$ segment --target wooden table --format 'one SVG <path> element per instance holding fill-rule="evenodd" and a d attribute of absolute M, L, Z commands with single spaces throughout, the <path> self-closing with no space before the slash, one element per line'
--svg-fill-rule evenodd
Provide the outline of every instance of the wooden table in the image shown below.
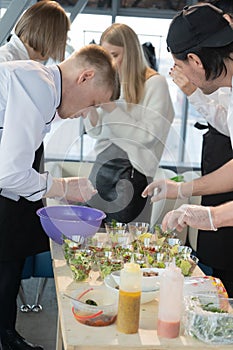
<path fill-rule="evenodd" d="M 75 320 L 72 313 L 70 300 L 62 294 L 65 292 L 77 289 L 79 284 L 73 281 L 72 274 L 64 258 L 62 247 L 54 242 L 51 242 L 51 252 L 53 261 L 53 265 L 59 313 L 58 318 L 57 339 L 56 350 L 88 350 L 134 350 L 139 348 L 146 350 L 152 349 L 155 350 L 183 350 L 181 349 L 194 350 L 198 349 L 205 350 L 224 350 L 233 349 L 232 345 L 219 346 L 206 344 L 191 337 L 182 335 L 175 339 L 162 339 L 157 336 L 156 326 L 157 322 L 157 312 L 158 304 L 157 300 L 142 305 L 141 307 L 139 332 L 137 334 L 127 335 L 117 332 L 115 324 L 105 327 L 92 327 L 81 324 Z M 203 275 L 202 271 L 197 267 L 193 274 L 197 276 Z"/>

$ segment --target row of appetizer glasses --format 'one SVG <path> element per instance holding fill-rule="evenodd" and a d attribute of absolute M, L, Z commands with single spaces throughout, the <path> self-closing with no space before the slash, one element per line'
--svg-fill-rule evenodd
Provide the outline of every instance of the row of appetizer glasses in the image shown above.
<path fill-rule="evenodd" d="M 160 226 L 156 226 L 153 232 L 149 232 L 149 224 L 140 222 L 125 224 L 114 222 L 105 224 L 106 230 L 103 232 L 99 232 L 93 237 L 85 238 L 78 236 L 72 237 L 72 240 L 64 239 L 63 247 L 66 259 L 71 268 L 76 276 L 76 280 L 84 280 L 89 274 L 89 278 L 102 280 L 110 273 L 114 270 L 119 270 L 123 267 L 124 263 L 133 260 L 138 263 L 141 267 L 159 267 L 164 268 L 174 257 L 180 261 L 192 258 L 191 254 L 192 250 L 190 247 L 182 246 L 181 242 L 176 236 L 175 232 L 169 232 L 163 233 Z"/>

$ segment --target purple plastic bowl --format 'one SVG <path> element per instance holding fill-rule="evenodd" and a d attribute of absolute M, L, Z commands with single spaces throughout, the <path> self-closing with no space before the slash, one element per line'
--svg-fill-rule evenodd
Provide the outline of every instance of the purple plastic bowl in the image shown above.
<path fill-rule="evenodd" d="M 63 244 L 63 235 L 69 238 L 72 238 L 72 236 L 77 235 L 84 237 L 93 236 L 98 230 L 100 226 L 102 221 L 106 216 L 104 212 L 100 210 L 88 207 L 83 206 L 67 205 L 61 205 L 59 206 L 49 206 L 38 209 L 36 213 L 40 217 L 40 221 L 43 228 L 47 235 L 53 240 L 59 244 Z"/>

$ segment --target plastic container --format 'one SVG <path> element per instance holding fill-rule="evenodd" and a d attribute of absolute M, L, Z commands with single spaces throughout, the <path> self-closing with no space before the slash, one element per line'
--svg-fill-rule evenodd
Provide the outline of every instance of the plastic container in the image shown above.
<path fill-rule="evenodd" d="M 206 343 L 213 344 L 233 344 L 233 298 L 227 298 L 216 292 L 210 291 L 211 292 L 206 291 L 201 294 L 196 294 L 185 296 L 184 301 L 185 308 L 184 321 L 185 334 L 190 335 Z"/>
<path fill-rule="evenodd" d="M 146 292 L 155 291 L 159 290 L 159 285 L 160 277 L 164 270 L 165 269 L 155 268 L 141 268 L 142 274 L 142 292 Z M 121 270 L 117 270 L 119 271 L 113 271 L 112 270 L 111 275 L 115 281 L 119 286 L 120 282 L 120 276 Z"/>
<path fill-rule="evenodd" d="M 179 336 L 182 307 L 183 296 L 184 276 L 183 276 L 180 268 L 176 267 L 174 259 L 173 262 L 166 268 L 161 276 L 160 281 L 160 295 L 159 300 L 158 319 L 157 330 L 158 336 L 165 338 L 175 338 Z"/>
<path fill-rule="evenodd" d="M 46 234 L 54 241 L 59 244 L 63 244 L 63 235 L 71 239 L 73 236 L 86 238 L 94 235 L 98 230 L 100 226 L 102 221 L 107 215 L 102 211 L 94 208 L 90 208 L 85 206 L 67 205 L 60 205 L 58 206 L 49 206 L 38 209 L 36 213 L 40 217 L 40 221 L 43 228 Z"/>
<path fill-rule="evenodd" d="M 115 294 L 108 289 L 104 286 L 90 286 L 86 285 L 74 291 L 70 295 L 66 293 L 65 296 L 69 296 L 71 300 L 73 306 L 72 311 L 74 316 L 77 321 L 85 325 L 97 327 L 106 326 L 110 325 L 115 322 L 117 315 L 117 310 L 118 300 Z"/>
<path fill-rule="evenodd" d="M 125 264 L 123 269 L 121 270 L 120 279 L 120 284 L 117 321 L 117 330 L 122 333 L 129 334 L 137 333 L 139 328 L 140 306 L 141 293 L 142 279 L 142 272 L 139 265 L 133 262 Z"/>

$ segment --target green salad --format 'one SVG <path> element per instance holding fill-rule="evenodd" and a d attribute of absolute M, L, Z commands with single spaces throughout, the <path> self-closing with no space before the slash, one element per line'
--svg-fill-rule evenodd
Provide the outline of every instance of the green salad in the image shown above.
<path fill-rule="evenodd" d="M 133 241 L 130 245 L 124 246 L 117 244 L 112 239 L 112 246 L 97 246 L 96 238 L 92 238 L 85 247 L 85 249 L 81 249 L 81 245 L 66 238 L 64 241 L 63 246 L 64 256 L 71 270 L 76 281 L 84 281 L 88 279 L 91 270 L 99 272 L 100 278 L 104 279 L 108 275 L 112 272 L 121 269 L 124 263 L 131 261 L 133 255 L 134 259 L 142 268 L 147 267 L 165 268 L 167 263 L 175 257 L 176 265 L 181 268 L 181 270 L 184 276 L 190 276 L 196 264 L 190 259 L 185 258 L 178 244 L 171 246 L 168 244 L 169 238 L 174 237 L 174 233 L 169 232 L 163 233 L 159 226 L 160 237 L 150 245 L 144 245 L 144 239 L 139 238 Z M 149 240 L 152 234 L 148 232 Z M 140 236 L 145 236 L 145 233 Z"/>

